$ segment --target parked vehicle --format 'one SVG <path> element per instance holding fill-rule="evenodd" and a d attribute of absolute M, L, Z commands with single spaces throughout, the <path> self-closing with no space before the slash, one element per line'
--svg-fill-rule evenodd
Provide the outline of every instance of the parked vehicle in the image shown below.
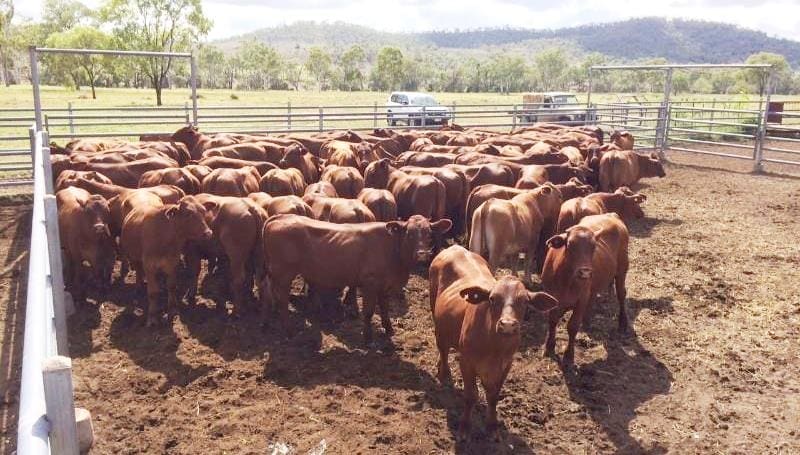
<path fill-rule="evenodd" d="M 523 102 L 522 109 L 515 112 L 519 119 L 520 123 L 554 122 L 571 125 L 581 125 L 586 123 L 587 119 L 587 110 L 584 106 L 580 105 L 576 95 L 568 92 L 546 92 L 542 93 L 531 93 L 523 94 Z"/>
<path fill-rule="evenodd" d="M 452 117 L 452 112 L 448 107 L 440 105 L 431 95 L 417 92 L 393 92 L 390 96 L 386 104 L 387 112 L 387 122 L 389 126 L 396 126 L 399 121 L 409 126 L 420 126 L 428 124 L 447 124 Z"/>

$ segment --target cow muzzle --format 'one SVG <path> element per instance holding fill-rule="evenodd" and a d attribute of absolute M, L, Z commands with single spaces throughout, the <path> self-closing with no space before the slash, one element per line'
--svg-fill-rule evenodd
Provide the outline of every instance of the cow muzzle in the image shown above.
<path fill-rule="evenodd" d="M 103 235 L 109 235 L 109 231 L 106 225 L 102 223 L 96 223 L 98 224 L 93 224 L 93 230 L 95 234 L 100 236 Z"/>
<path fill-rule="evenodd" d="M 213 234 L 212 230 L 211 230 L 207 228 L 203 233 L 203 240 L 209 240 L 212 238 Z"/>
<path fill-rule="evenodd" d="M 498 333 L 506 335 L 513 335 L 519 333 L 520 327 L 519 321 L 515 319 L 506 318 L 502 318 L 498 320 L 496 328 Z"/>

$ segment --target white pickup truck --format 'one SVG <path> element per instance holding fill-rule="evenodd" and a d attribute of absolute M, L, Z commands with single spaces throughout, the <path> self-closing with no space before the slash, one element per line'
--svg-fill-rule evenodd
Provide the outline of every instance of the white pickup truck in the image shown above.
<path fill-rule="evenodd" d="M 389 126 L 396 126 L 399 121 L 409 126 L 422 126 L 428 124 L 447 124 L 452 117 L 452 112 L 448 107 L 439 105 L 437 101 L 431 96 L 425 93 L 413 92 L 393 92 L 390 96 L 386 104 L 387 112 L 387 122 Z"/>

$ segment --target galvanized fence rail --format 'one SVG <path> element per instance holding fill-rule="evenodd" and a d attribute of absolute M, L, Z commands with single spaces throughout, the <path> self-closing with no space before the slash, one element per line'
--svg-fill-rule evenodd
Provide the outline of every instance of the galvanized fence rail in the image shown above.
<path fill-rule="evenodd" d="M 34 185 L 25 323 L 23 339 L 23 351 L 17 434 L 17 453 L 38 455 L 54 453 L 78 454 L 78 441 L 71 375 L 71 362 L 68 356 L 66 318 L 71 309 L 71 299 L 64 289 L 56 200 L 54 194 L 47 132 L 36 131 L 35 126 L 30 129 L 30 153 L 34 162 L 33 177 Z"/>

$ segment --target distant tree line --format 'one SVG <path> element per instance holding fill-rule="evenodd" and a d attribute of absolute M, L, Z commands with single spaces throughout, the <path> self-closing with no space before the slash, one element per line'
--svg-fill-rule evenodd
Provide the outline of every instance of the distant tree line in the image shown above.
<path fill-rule="evenodd" d="M 500 51 L 468 56 L 453 50 L 415 48 L 409 51 L 393 46 L 374 47 L 356 44 L 338 50 L 313 46 L 288 54 L 255 39 L 246 40 L 230 51 L 201 42 L 212 24 L 203 14 L 200 0 L 108 0 L 96 11 L 75 0 L 44 0 L 41 22 L 12 22 L 14 13 L 12 0 L 0 0 L 0 74 L 5 85 L 24 82 L 29 78 L 27 46 L 33 44 L 53 47 L 179 51 L 197 50 L 200 88 L 239 90 L 305 90 L 378 91 L 409 90 L 451 92 L 495 92 L 504 93 L 557 90 L 586 91 L 590 66 L 624 62 L 596 52 L 576 57 L 567 46 L 554 44 L 529 55 L 512 51 Z M 184 87 L 188 84 L 189 66 L 186 60 L 49 55 L 42 59 L 41 77 L 44 84 L 69 86 L 77 90 L 87 86 L 96 97 L 95 87 L 149 87 L 155 89 L 159 105 L 163 88 Z M 750 70 L 715 70 L 711 71 L 675 71 L 672 90 L 687 93 L 759 93 L 766 83 L 761 72 Z M 591 86 L 594 92 L 659 92 L 663 90 L 664 71 L 612 71 L 596 73 Z M 750 56 L 747 63 L 773 63 L 775 70 L 775 93 L 800 93 L 800 73 L 794 72 L 783 55 L 761 52 Z M 641 63 L 664 64 L 665 58 L 637 60 Z M 471 33 L 450 36 L 472 37 Z"/>

